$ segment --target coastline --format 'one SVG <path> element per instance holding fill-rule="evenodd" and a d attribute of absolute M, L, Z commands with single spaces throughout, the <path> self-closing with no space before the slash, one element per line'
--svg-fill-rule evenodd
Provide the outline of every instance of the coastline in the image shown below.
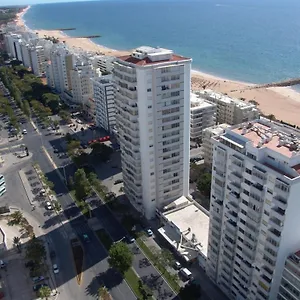
<path fill-rule="evenodd" d="M 266 115 L 271 114 L 275 115 L 276 118 L 292 124 L 300 126 L 300 120 L 299 116 L 300 108 L 300 93 L 289 87 L 282 87 L 255 89 L 246 89 L 249 87 L 254 85 L 253 83 L 241 82 L 219 77 L 196 70 L 192 70 L 191 79 L 192 90 L 212 89 L 218 92 L 225 93 L 232 97 L 245 99 L 245 101 L 254 100 L 258 103 L 258 108 Z M 68 36 L 66 33 L 55 30 L 34 30 L 39 36 L 41 38 L 48 36 L 54 37 L 65 43 L 67 46 L 76 50 L 83 50 L 93 52 L 100 54 L 116 56 L 127 55 L 131 52 L 129 51 L 112 49 L 98 44 L 87 38 L 77 38 Z M 23 17 L 30 8 L 30 5 L 16 16 L 16 24 L 24 28 L 24 30 L 32 30 L 25 25 Z"/>

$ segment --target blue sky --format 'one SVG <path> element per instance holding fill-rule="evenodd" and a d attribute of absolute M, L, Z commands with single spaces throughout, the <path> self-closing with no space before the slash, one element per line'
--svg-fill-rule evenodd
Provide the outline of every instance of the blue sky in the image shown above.
<path fill-rule="evenodd" d="M 91 1 L 89 0 L 53 0 L 1 0 L 0 2 L 0 6 L 11 5 L 25 5 L 29 4 L 44 3 L 49 3 L 66 2 L 70 2 L 87 1 Z"/>

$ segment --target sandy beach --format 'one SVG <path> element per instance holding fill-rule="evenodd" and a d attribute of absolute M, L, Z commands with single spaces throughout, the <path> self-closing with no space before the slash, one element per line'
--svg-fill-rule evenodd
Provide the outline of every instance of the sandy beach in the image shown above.
<path fill-rule="evenodd" d="M 232 97 L 245 99 L 245 101 L 254 100 L 259 103 L 258 108 L 265 114 L 273 114 L 277 119 L 300 126 L 300 93 L 299 93 L 288 87 L 265 88 L 257 89 L 247 89 L 254 84 L 230 80 L 218 77 L 197 71 L 192 71 L 192 90 L 210 89 L 227 94 Z M 42 30 L 36 30 L 36 31 L 40 37 L 49 36 L 57 38 L 62 42 L 66 43 L 69 47 L 109 55 L 117 56 L 126 54 L 130 51 L 121 51 L 108 48 L 97 44 L 86 38 L 76 38 L 70 37 L 60 31 Z M 19 26 L 26 28 L 22 18 L 23 16 L 29 8 L 29 7 L 18 14 L 16 21 Z"/>

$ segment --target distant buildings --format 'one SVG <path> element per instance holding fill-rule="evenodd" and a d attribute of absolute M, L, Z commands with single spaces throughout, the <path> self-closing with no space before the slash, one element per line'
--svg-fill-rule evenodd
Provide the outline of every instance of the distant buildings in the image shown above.
<path fill-rule="evenodd" d="M 211 195 L 208 257 L 206 271 L 210 278 L 232 299 L 247 299 L 252 300 L 277 299 L 278 292 L 287 288 L 281 280 L 281 275 L 286 267 L 285 262 L 290 253 L 300 250 L 300 238 L 295 231 L 300 225 L 300 207 L 299 203 L 300 183 L 300 131 L 290 127 L 264 119 L 259 119 L 231 127 L 219 136 L 213 137 L 214 143 Z M 280 299 L 293 299 L 292 295 L 286 298 L 287 292 Z"/>
<path fill-rule="evenodd" d="M 227 124 L 219 124 L 221 125 L 217 125 L 204 129 L 203 132 L 202 136 L 203 136 L 202 140 L 203 156 L 205 165 L 211 169 L 212 165 L 213 157 L 213 144 L 212 137 L 215 136 L 222 134 L 225 130 L 227 128 L 231 126 Z"/>
<path fill-rule="evenodd" d="M 191 93 L 190 102 L 191 100 L 191 107 L 190 112 L 191 110 L 190 125 L 190 139 L 193 141 L 198 141 L 202 142 L 203 134 L 203 130 L 208 127 L 215 125 L 216 119 L 216 104 L 215 104 L 204 99 L 193 93 Z"/>
<path fill-rule="evenodd" d="M 108 132 L 112 132 L 115 128 L 116 123 L 115 114 L 115 95 L 114 86 L 112 78 L 112 75 L 100 76 L 102 77 L 92 79 L 94 93 L 93 97 L 95 101 L 96 118 L 95 120 L 97 126 L 103 128 Z"/>
<path fill-rule="evenodd" d="M 122 168 L 124 184 L 124 192 L 134 207 L 149 219 L 155 217 L 156 208 L 160 208 L 183 196 L 189 196 L 189 150 L 190 128 L 190 103 L 191 59 L 174 54 L 173 51 L 161 48 L 140 47 L 127 56 L 118 57 L 114 64 L 114 79 L 116 86 L 116 124 L 119 135 L 122 157 Z"/>
<path fill-rule="evenodd" d="M 101 55 L 97 55 L 92 58 L 93 63 L 94 67 L 99 68 L 101 73 L 103 74 L 112 73 L 113 69 L 113 62 L 115 59 L 115 57 L 113 56 Z"/>
<path fill-rule="evenodd" d="M 206 90 L 197 92 L 198 95 L 204 99 L 208 100 L 216 104 L 217 106 L 216 123 L 219 124 L 226 123 L 232 125 L 238 124 L 256 119 L 259 117 L 259 112 L 255 105 L 241 100 L 231 98 L 223 94 L 215 92 L 211 90 Z"/>

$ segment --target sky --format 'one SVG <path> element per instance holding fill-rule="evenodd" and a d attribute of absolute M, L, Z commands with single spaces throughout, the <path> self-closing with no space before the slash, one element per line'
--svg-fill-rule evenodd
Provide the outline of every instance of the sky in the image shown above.
<path fill-rule="evenodd" d="M 64 2 L 68 2 L 91 1 L 89 0 L 53 0 L 0 0 L 0 6 L 11 5 L 9 6 L 16 5 L 26 5 L 30 4 L 45 3 L 51 3 Z"/>

